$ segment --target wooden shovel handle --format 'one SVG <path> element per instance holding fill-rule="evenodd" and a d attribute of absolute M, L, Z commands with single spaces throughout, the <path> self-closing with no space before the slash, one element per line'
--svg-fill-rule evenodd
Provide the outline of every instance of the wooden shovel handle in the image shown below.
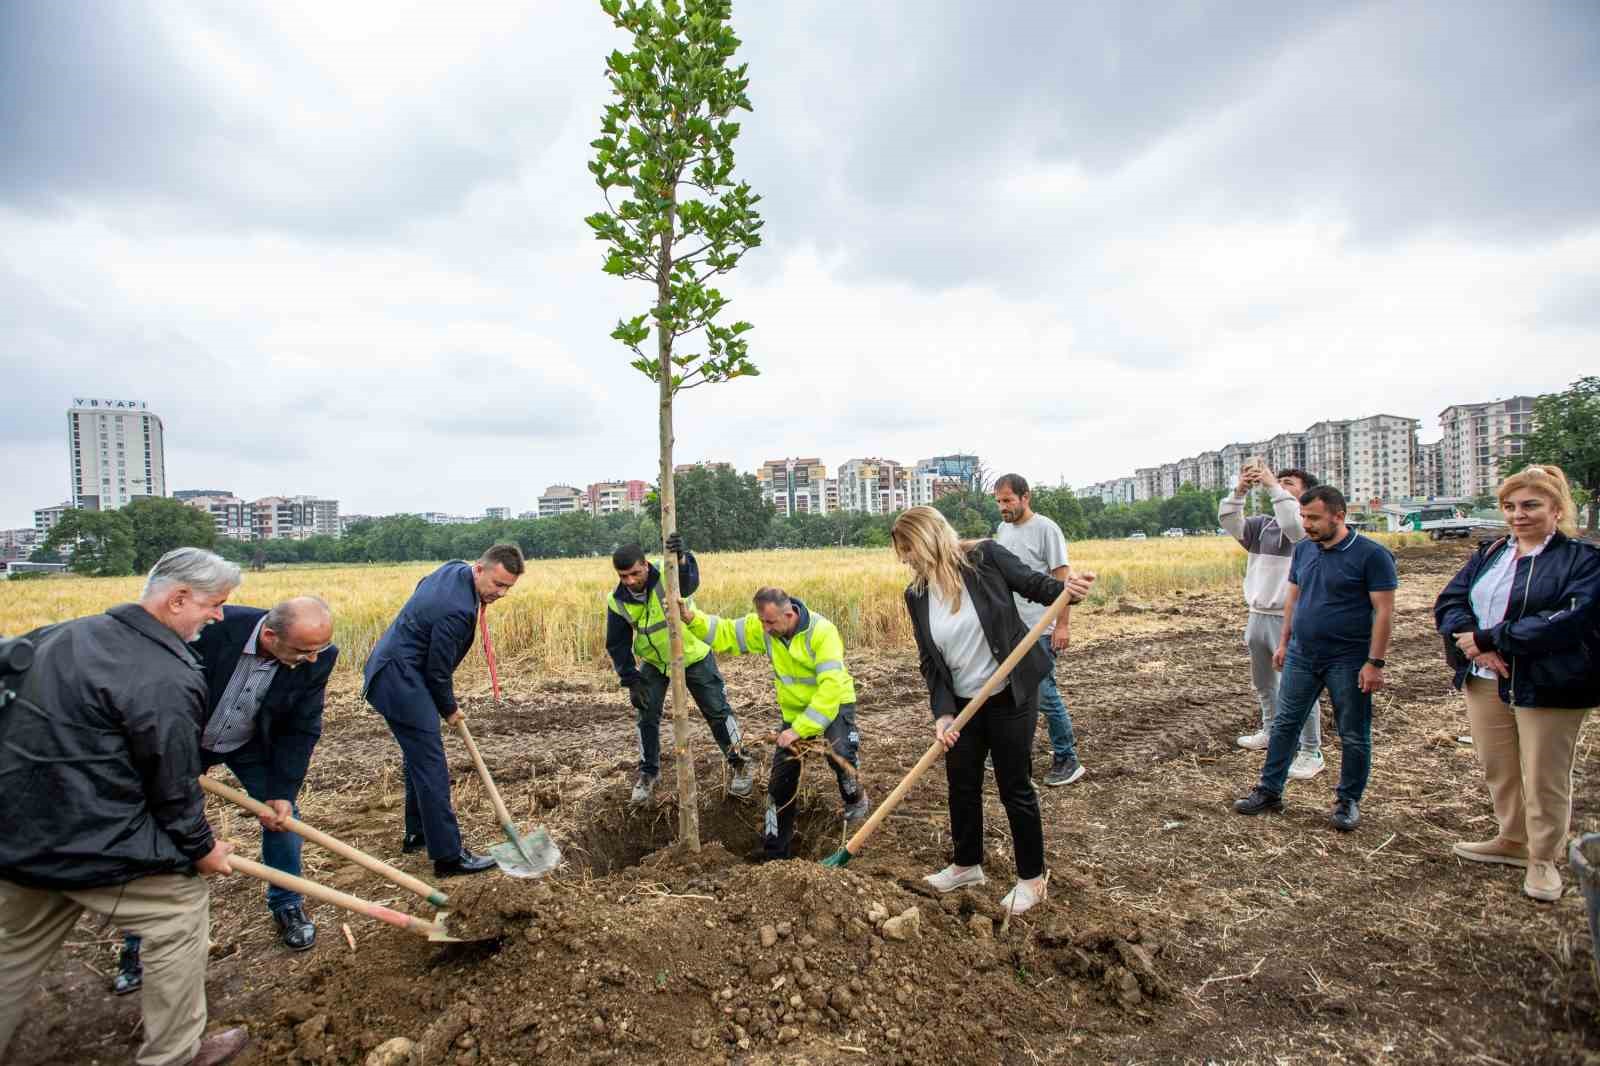
<path fill-rule="evenodd" d="M 503 829 L 514 838 L 516 833 L 510 814 L 505 805 L 466 723 L 464 718 L 456 721 L 456 726 L 471 757 L 493 805 L 497 817 Z"/>
<path fill-rule="evenodd" d="M 449 900 L 445 894 L 423 881 L 290 816 L 283 823 L 288 830 L 379 875 L 392 883 L 417 895 L 437 907 L 444 907 Z M 246 794 L 208 776 L 203 775 L 198 779 L 203 790 L 233 803 L 259 816 L 276 817 L 276 813 L 269 807 Z"/>
<path fill-rule="evenodd" d="M 956 717 L 951 727 L 959 731 L 1006 681 L 1013 670 L 1043 635 L 1045 630 L 1070 603 L 1070 590 L 1064 589 L 1061 593 L 1015 648 Z M 859 855 L 866 842 L 901 801 L 906 793 L 945 752 L 943 745 L 936 738 L 926 752 L 844 846 L 851 856 Z"/>
<path fill-rule="evenodd" d="M 226 859 L 233 870 L 342 908 L 407 930 L 424 938 L 431 938 L 436 926 L 420 919 L 300 877 L 288 874 L 258 862 L 232 854 Z"/>

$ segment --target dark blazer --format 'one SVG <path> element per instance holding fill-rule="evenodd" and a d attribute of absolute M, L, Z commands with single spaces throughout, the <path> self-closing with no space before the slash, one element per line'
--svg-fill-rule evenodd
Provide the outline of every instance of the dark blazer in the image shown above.
<path fill-rule="evenodd" d="M 404 695 L 404 707 L 377 707 L 381 714 L 413 717 L 424 689 L 440 719 L 448 717 L 457 709 L 452 677 L 474 642 L 479 603 L 469 563 L 450 561 L 421 580 L 410 598 L 375 646 L 364 667 L 364 694 L 370 691 L 374 677 L 386 667 L 394 667 L 399 676 L 390 680 Z"/>
<path fill-rule="evenodd" d="M 1003 662 L 1030 631 L 1019 616 L 1012 596 L 1014 592 L 1036 603 L 1051 605 L 1064 589 L 1063 582 L 1033 570 L 1002 545 L 986 538 L 973 546 L 968 556 L 974 568 L 962 572 L 966 595 L 970 595 L 990 649 L 997 662 Z M 932 639 L 929 623 L 929 595 L 908 586 L 905 595 L 934 717 L 957 714 L 957 697 L 953 689 L 952 673 Z M 1007 680 L 1015 703 L 1020 706 L 1034 701 L 1040 683 L 1054 666 L 1051 656 L 1035 642 Z"/>
<path fill-rule="evenodd" d="M 268 795 L 260 798 L 293 800 L 303 782 L 314 747 L 320 736 L 326 686 L 337 660 L 338 648 L 330 645 L 315 661 L 292 669 L 280 665 L 262 700 L 256 719 L 256 737 L 269 757 Z M 223 621 L 206 626 L 193 648 L 200 659 L 208 689 L 207 720 L 215 711 L 251 635 L 266 612 L 258 608 L 226 606 Z"/>
<path fill-rule="evenodd" d="M 50 626 L 27 635 L 35 644 L 35 661 L 22 677 L 16 701 L 0 712 L 0 879 L 33 887 L 65 890 L 116 885 L 153 874 L 185 872 L 213 848 L 214 836 L 204 816 L 204 796 L 196 780 L 202 769 L 198 737 L 206 708 L 206 686 L 199 666 L 186 643 L 137 604 L 123 604 L 101 614 Z"/>
<path fill-rule="evenodd" d="M 1514 548 L 1506 537 L 1482 545 L 1443 590 L 1435 603 L 1435 619 L 1455 670 L 1454 683 L 1460 689 L 1468 675 L 1470 664 L 1454 645 L 1453 634 L 1471 630 L 1479 649 L 1498 651 L 1511 668 L 1511 677 L 1497 679 L 1500 698 L 1513 706 L 1551 708 L 1589 708 L 1600 704 L 1600 547 L 1568 538 L 1558 530 L 1542 552 L 1516 561 L 1510 595 L 1510 607 L 1501 623 L 1486 630 L 1479 627 L 1471 602 L 1471 587 L 1496 559 Z"/>

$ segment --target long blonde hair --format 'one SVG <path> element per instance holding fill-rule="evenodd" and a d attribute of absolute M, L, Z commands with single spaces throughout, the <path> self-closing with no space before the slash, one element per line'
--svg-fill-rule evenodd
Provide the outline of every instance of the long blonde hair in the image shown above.
<path fill-rule="evenodd" d="M 950 605 L 952 614 L 959 611 L 964 587 L 961 571 L 974 569 L 967 553 L 955 530 L 942 513 L 929 506 L 917 506 L 902 512 L 892 525 L 891 536 L 896 552 L 913 570 L 912 590 L 919 592 L 925 591 L 931 581 L 937 588 L 942 599 Z"/>
<path fill-rule="evenodd" d="M 1510 494 L 1524 490 L 1531 490 L 1547 498 L 1558 513 L 1557 528 L 1568 537 L 1577 537 L 1576 510 L 1566 476 L 1560 467 L 1552 464 L 1536 465 L 1527 467 L 1503 480 L 1495 492 L 1502 507 Z"/>

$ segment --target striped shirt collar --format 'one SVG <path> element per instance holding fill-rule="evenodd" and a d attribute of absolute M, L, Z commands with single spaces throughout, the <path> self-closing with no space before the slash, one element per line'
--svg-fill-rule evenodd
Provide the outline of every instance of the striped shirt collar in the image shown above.
<path fill-rule="evenodd" d="M 249 637 L 242 650 L 243 654 L 256 655 L 262 657 L 271 657 L 266 653 L 258 651 L 258 640 L 264 626 L 266 616 L 263 615 Z"/>

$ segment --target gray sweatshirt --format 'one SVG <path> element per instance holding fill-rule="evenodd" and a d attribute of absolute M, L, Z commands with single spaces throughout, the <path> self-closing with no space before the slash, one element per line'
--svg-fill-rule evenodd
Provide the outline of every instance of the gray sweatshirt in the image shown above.
<path fill-rule="evenodd" d="M 1288 578 L 1293 547 L 1306 536 L 1299 517 L 1298 500 L 1291 494 L 1280 487 L 1271 490 L 1273 516 L 1243 516 L 1244 497 L 1235 492 L 1221 501 L 1218 510 L 1218 523 L 1246 549 L 1248 556 L 1244 588 L 1244 596 L 1250 612 L 1281 616 L 1286 602 Z"/>

